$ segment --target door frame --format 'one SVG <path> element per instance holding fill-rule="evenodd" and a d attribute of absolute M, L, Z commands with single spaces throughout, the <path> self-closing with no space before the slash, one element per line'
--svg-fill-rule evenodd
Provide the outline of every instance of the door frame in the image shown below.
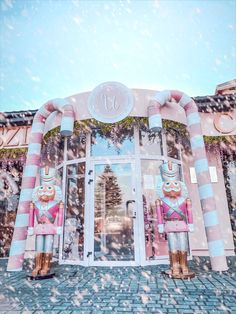
<path fill-rule="evenodd" d="M 136 171 L 135 166 L 135 162 L 134 158 L 124 158 L 115 156 L 111 158 L 109 156 L 109 164 L 130 164 L 132 173 L 131 177 L 132 183 L 132 188 L 135 194 L 134 196 L 135 202 L 135 206 L 136 218 L 133 219 L 134 247 L 134 260 L 126 261 L 95 261 L 94 258 L 94 197 L 94 193 L 95 185 L 94 187 L 95 179 L 95 169 L 96 165 L 102 165 L 107 164 L 107 158 L 93 158 L 90 162 L 90 168 L 89 172 L 91 173 L 91 184 L 87 185 L 90 197 L 87 198 L 88 204 L 87 208 L 89 213 L 85 230 L 86 235 L 90 235 L 88 240 L 89 240 L 87 253 L 84 254 L 86 258 L 88 255 L 88 266 L 136 266 L 140 265 L 140 260 L 138 230 L 139 218 L 137 204 L 137 193 L 135 175 Z M 92 252 L 91 254 L 87 254 L 90 252 Z"/>

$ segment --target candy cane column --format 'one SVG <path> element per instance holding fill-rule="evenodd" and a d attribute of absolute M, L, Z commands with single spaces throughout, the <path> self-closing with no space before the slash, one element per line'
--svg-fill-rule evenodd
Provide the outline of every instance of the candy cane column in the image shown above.
<path fill-rule="evenodd" d="M 29 214 L 30 204 L 32 197 L 32 193 L 35 186 L 38 169 L 40 165 L 41 151 L 42 142 L 46 120 L 51 113 L 57 111 L 62 113 L 61 128 L 61 136 L 69 136 L 73 134 L 74 116 L 73 107 L 67 103 L 64 99 L 56 99 L 48 102 L 41 107 L 37 112 L 34 118 L 31 131 L 26 162 L 23 174 L 20 198 L 18 208 L 10 251 L 7 270 L 10 271 L 21 271 L 24 257 L 29 219 Z"/>
<path fill-rule="evenodd" d="M 167 91 L 158 92 L 150 102 L 148 107 L 149 127 L 154 130 L 162 129 L 162 123 L 160 109 L 166 102 L 175 99 L 178 104 L 185 110 L 190 137 L 191 146 L 194 158 L 194 164 L 196 172 L 198 184 L 198 189 L 201 202 L 206 233 L 212 269 L 216 271 L 223 271 L 228 269 L 225 255 L 223 238 L 222 237 L 215 202 L 213 191 L 210 179 L 209 169 L 201 127 L 200 118 L 196 104 L 191 98 L 182 92 L 178 91 L 171 91 L 167 90 Z"/>

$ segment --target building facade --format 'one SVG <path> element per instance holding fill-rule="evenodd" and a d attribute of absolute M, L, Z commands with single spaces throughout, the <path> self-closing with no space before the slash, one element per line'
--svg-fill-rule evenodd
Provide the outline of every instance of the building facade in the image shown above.
<path fill-rule="evenodd" d="M 156 92 L 151 90 L 137 89 L 129 90 L 115 82 L 101 84 L 91 92 L 76 94 L 65 100 L 73 106 L 75 117 L 74 127 L 72 136 L 61 136 L 60 130 L 61 120 L 61 112 L 52 112 L 46 120 L 40 162 L 41 166 L 47 165 L 58 168 L 58 181 L 62 187 L 65 207 L 63 236 L 59 244 L 59 262 L 68 264 L 111 266 L 148 265 L 168 262 L 168 249 L 166 236 L 158 233 L 155 201 L 157 197 L 156 188 L 160 175 L 159 167 L 163 161 L 171 160 L 179 165 L 181 179 L 186 183 L 193 206 L 193 214 L 195 229 L 189 236 L 189 256 L 209 255 L 202 210 L 199 196 L 193 155 L 188 132 L 186 117 L 182 108 L 176 108 L 175 101 L 171 99 L 161 110 L 163 125 L 163 130 L 150 130 L 148 120 L 148 104 Z M 236 172 L 235 150 L 236 146 L 236 96 L 230 92 L 226 93 L 221 93 L 213 96 L 195 97 L 194 100 L 198 107 L 216 205 L 226 255 L 234 255 L 235 248 Z M 2 235 L 1 256 L 8 256 L 21 187 L 22 173 L 26 158 L 26 154 L 32 122 L 37 111 L 2 113 L 0 140 L 0 154 L 1 222 L 0 231 Z M 27 239 L 25 256 L 29 256 L 34 250 L 34 239 Z"/>

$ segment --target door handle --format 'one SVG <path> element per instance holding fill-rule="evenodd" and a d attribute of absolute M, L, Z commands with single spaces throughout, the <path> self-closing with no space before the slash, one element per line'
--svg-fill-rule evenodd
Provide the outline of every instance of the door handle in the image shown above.
<path fill-rule="evenodd" d="M 92 256 L 92 252 L 88 252 L 87 255 L 87 259 L 91 254 Z"/>
<path fill-rule="evenodd" d="M 136 218 L 136 211 L 133 210 L 136 208 L 132 208 L 132 209 L 130 212 L 129 209 L 128 210 L 130 204 L 134 204 L 135 202 L 135 200 L 128 200 L 126 203 L 126 216 L 130 218 Z"/>

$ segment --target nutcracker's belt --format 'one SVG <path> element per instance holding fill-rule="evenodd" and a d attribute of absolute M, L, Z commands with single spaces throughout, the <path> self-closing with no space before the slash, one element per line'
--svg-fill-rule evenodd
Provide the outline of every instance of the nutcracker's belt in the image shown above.
<path fill-rule="evenodd" d="M 183 219 L 175 218 L 164 218 L 165 221 L 185 221 Z"/>
<path fill-rule="evenodd" d="M 170 220 L 165 222 L 164 226 L 164 230 L 166 233 L 177 232 L 189 232 L 188 227 L 185 221 L 177 219 L 175 220 Z"/>
<path fill-rule="evenodd" d="M 39 221 L 38 224 L 47 224 L 47 222 L 43 221 Z"/>

